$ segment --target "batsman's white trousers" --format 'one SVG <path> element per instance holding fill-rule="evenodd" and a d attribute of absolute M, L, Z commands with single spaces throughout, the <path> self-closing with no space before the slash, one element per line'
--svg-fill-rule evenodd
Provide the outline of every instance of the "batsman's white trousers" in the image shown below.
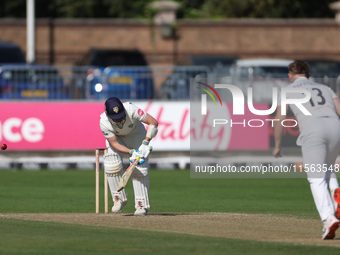
<path fill-rule="evenodd" d="M 335 188 L 339 187 L 335 172 L 330 169 L 335 167 L 334 166 L 337 157 L 340 151 L 340 120 L 337 118 L 319 117 L 321 118 L 313 118 L 304 129 L 301 134 L 302 152 L 305 169 L 316 207 L 319 213 L 321 220 L 326 220 L 329 215 L 334 214 L 335 210 L 331 194 Z"/>
<path fill-rule="evenodd" d="M 149 196 L 148 198 L 149 188 L 149 182 L 148 167 L 149 169 L 148 159 L 146 159 L 144 163 L 140 165 L 137 165 L 132 175 L 132 182 L 134 191 L 135 201 L 135 208 L 142 206 L 147 209 L 150 209 Z M 138 149 L 146 135 L 146 131 L 144 129 L 143 132 L 134 132 L 127 136 L 116 136 L 118 142 L 123 145 L 131 149 Z M 109 144 L 106 140 L 106 145 L 108 150 L 118 154 L 122 159 L 124 155 L 115 151 Z M 118 186 L 115 187 L 113 192 L 115 192 Z"/>

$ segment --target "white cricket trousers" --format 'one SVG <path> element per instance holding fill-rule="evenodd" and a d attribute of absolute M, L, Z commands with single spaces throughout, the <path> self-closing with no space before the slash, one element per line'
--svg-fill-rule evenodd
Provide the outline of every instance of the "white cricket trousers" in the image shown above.
<path fill-rule="evenodd" d="M 301 134 L 302 150 L 303 160 L 308 179 L 316 207 L 319 213 L 321 220 L 326 220 L 329 215 L 334 214 L 335 210 L 331 195 L 335 188 L 339 187 L 335 172 L 331 170 L 335 163 L 337 157 L 340 151 L 340 121 L 338 118 L 322 117 L 317 118 L 313 118 L 308 124 Z"/>

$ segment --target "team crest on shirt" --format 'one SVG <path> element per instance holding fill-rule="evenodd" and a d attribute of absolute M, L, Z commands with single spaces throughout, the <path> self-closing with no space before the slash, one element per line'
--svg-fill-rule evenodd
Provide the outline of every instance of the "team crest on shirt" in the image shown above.
<path fill-rule="evenodd" d="M 113 110 L 116 114 L 117 113 L 119 112 L 119 108 L 118 107 L 114 107 Z"/>
<path fill-rule="evenodd" d="M 144 111 L 140 109 L 139 108 L 138 113 L 140 116 L 144 115 Z"/>
<path fill-rule="evenodd" d="M 133 126 L 133 124 L 128 125 L 129 128 L 132 128 Z"/>

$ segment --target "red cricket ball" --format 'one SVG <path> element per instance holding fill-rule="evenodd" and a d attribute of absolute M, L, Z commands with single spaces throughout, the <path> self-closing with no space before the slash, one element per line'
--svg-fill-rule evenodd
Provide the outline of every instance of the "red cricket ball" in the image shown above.
<path fill-rule="evenodd" d="M 6 144 L 2 144 L 1 146 L 1 150 L 6 150 L 7 149 L 7 145 Z"/>

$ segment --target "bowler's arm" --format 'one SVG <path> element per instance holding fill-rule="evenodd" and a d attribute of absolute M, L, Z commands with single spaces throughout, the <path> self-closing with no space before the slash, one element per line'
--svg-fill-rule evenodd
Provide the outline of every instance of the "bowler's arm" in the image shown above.
<path fill-rule="evenodd" d="M 340 100 L 337 96 L 336 98 L 333 98 L 333 102 L 336 110 L 336 112 L 338 115 L 339 117 L 340 115 Z"/>
<path fill-rule="evenodd" d="M 281 106 L 279 106 L 278 105 L 277 110 L 275 117 L 276 120 L 274 122 L 274 137 L 275 145 L 272 153 L 274 157 L 279 158 L 277 157 L 281 157 L 281 146 L 284 128 L 281 124 L 281 123 L 286 117 L 286 116 L 281 114 Z"/>

